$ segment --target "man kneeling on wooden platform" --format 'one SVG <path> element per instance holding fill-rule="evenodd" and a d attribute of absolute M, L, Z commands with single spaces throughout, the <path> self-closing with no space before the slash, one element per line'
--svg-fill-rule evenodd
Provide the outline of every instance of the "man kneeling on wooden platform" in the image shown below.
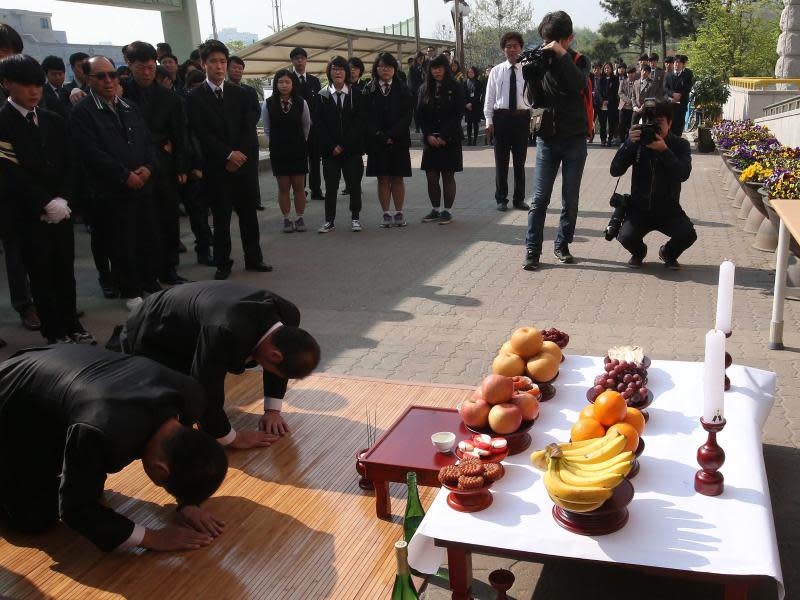
<path fill-rule="evenodd" d="M 105 551 L 136 546 L 163 551 L 196 549 L 209 544 L 225 525 L 198 506 L 216 491 L 227 473 L 228 462 L 224 450 L 208 435 L 191 427 L 203 410 L 205 402 L 202 388 L 192 379 L 144 358 L 125 356 L 95 347 L 76 345 L 59 345 L 22 351 L 0 365 L 0 521 L 12 529 L 27 533 L 41 533 L 61 520 Z M 155 483 L 177 498 L 180 517 L 187 526 L 171 525 L 161 529 L 145 528 L 101 503 L 107 473 L 116 473 L 137 459 L 141 459 L 145 473 Z"/>
<path fill-rule="evenodd" d="M 239 449 L 268 446 L 290 430 L 280 413 L 281 401 L 286 392 L 288 379 L 301 379 L 311 374 L 320 361 L 320 350 L 315 338 L 299 327 L 300 313 L 295 305 L 274 293 L 253 286 L 227 281 L 205 281 L 182 285 L 150 295 L 129 318 L 119 337 L 119 343 L 124 353 L 145 356 L 182 373 L 188 374 L 199 381 L 206 393 L 207 407 L 199 421 L 202 428 L 224 445 Z M 241 374 L 246 368 L 259 366 L 263 367 L 264 413 L 259 422 L 259 430 L 234 431 L 224 411 L 224 381 L 227 373 Z M 113 347 L 113 338 L 108 347 Z"/>

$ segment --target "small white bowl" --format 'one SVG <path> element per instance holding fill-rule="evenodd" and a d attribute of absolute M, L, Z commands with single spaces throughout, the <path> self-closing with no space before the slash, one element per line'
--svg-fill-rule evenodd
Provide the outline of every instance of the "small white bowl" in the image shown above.
<path fill-rule="evenodd" d="M 431 436 L 431 441 L 438 451 L 442 453 L 450 453 L 455 445 L 455 434 L 451 432 L 437 432 Z"/>

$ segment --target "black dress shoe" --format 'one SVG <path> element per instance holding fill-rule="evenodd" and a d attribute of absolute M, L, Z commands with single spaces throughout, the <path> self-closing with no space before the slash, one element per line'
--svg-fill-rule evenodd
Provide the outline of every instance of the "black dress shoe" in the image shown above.
<path fill-rule="evenodd" d="M 521 202 L 514 202 L 513 205 L 514 209 L 521 210 L 525 210 L 527 211 L 531 208 L 528 204 L 523 201 Z"/>
<path fill-rule="evenodd" d="M 570 254 L 569 249 L 567 244 L 562 244 L 561 246 L 554 249 L 554 254 L 561 264 L 572 264 L 574 261 L 574 257 Z"/>
<path fill-rule="evenodd" d="M 214 258 L 210 252 L 204 253 L 198 253 L 197 258 L 198 264 L 209 266 L 215 266 L 216 264 Z"/>
<path fill-rule="evenodd" d="M 497 210 L 501 212 L 506 212 L 508 209 L 507 203 L 498 203 L 497 206 Z"/>
<path fill-rule="evenodd" d="M 250 263 L 245 265 L 245 270 L 249 271 L 260 272 L 271 272 L 274 268 L 269 264 L 265 263 L 262 261 L 255 263 Z"/>
<path fill-rule="evenodd" d="M 189 280 L 180 276 L 174 269 L 170 271 L 160 276 L 159 275 L 159 280 L 162 284 L 171 285 L 178 285 L 189 282 Z"/>
<path fill-rule="evenodd" d="M 312 191 L 311 196 L 310 196 L 312 200 L 324 200 L 324 197 L 321 191 L 322 190 L 314 190 L 316 191 Z"/>
<path fill-rule="evenodd" d="M 526 252 L 526 256 L 523 265 L 524 270 L 529 271 L 534 271 L 538 270 L 539 266 L 539 260 L 540 258 L 538 254 L 536 254 L 534 250 L 528 249 Z"/>
<path fill-rule="evenodd" d="M 264 205 L 259 201 L 256 205 L 256 210 L 259 211 L 264 211 L 265 209 Z"/>
<path fill-rule="evenodd" d="M 230 275 L 231 271 L 230 267 L 218 267 L 214 275 L 214 280 L 223 280 L 227 279 Z"/>

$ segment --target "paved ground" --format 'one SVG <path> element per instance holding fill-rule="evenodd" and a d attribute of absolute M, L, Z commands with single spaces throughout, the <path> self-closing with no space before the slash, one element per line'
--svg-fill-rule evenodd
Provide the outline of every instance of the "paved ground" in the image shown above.
<path fill-rule="evenodd" d="M 340 200 L 339 228 L 330 235 L 280 233 L 274 179 L 266 173 L 262 179 L 262 195 L 269 209 L 261 214 L 263 246 L 276 271 L 262 276 L 235 271 L 232 278 L 257 283 L 293 299 L 302 309 L 304 325 L 320 339 L 324 354 L 321 368 L 326 372 L 443 383 L 477 383 L 485 373 L 498 347 L 515 327 L 525 324 L 559 327 L 571 334 L 570 353 L 601 355 L 611 345 L 633 342 L 644 346 L 651 357 L 660 359 L 701 360 L 704 335 L 713 326 L 718 264 L 727 257 L 737 263 L 734 332 L 728 346 L 736 362 L 778 372 L 778 396 L 765 430 L 765 451 L 788 596 L 798 587 L 800 520 L 797 447 L 800 443 L 800 391 L 797 386 L 800 343 L 800 305 L 789 302 L 786 309 L 785 352 L 767 351 L 774 256 L 750 248 L 752 236 L 742 233 L 734 211 L 719 184 L 719 156 L 695 156 L 693 175 L 684 188 L 682 204 L 697 226 L 699 242 L 682 257 L 683 271 L 667 272 L 655 257 L 664 237 L 654 233 L 648 240 L 650 261 L 641 272 L 625 268 L 626 253 L 617 242 L 607 243 L 601 235 L 610 214 L 607 204 L 614 182 L 607 173 L 613 150 L 591 147 L 582 185 L 581 209 L 572 253 L 579 259 L 575 265 L 559 267 L 551 253 L 560 200 L 556 200 L 548 215 L 542 269 L 534 274 L 521 270 L 527 213 L 495 211 L 492 150 L 479 148 L 465 150 L 465 172 L 458 176 L 459 192 L 451 226 L 419 223 L 428 208 L 424 176 L 418 171 L 408 183 L 407 229 L 380 230 L 374 179 L 365 180 L 364 232 L 351 233 L 346 201 Z M 83 324 L 102 340 L 126 314 L 121 302 L 104 300 L 99 293 L 88 252 L 88 234 L 78 228 L 78 304 L 88 313 Z M 513 564 L 520 581 L 511 591 L 514 598 L 568 598 L 566 565 Z M 42 338 L 19 328 L 3 279 L 0 285 L 0 335 L 11 343 L 0 355 L 1 359 L 18 347 L 39 343 Z M 590 576 L 597 598 L 620 594 L 620 580 L 650 587 L 654 582 L 604 568 L 598 575 L 580 570 L 581 582 Z M 211 278 L 213 269 L 194 265 L 193 255 L 184 255 L 182 274 L 193 279 Z M 658 581 L 657 588 L 694 598 L 714 598 L 718 591 L 701 588 L 675 590 Z M 476 577 L 485 581 L 489 570 L 512 563 L 488 559 L 475 562 Z M 311 202 L 306 221 L 314 228 L 323 221 L 322 202 Z M 426 593 L 429 599 L 446 597 L 432 582 Z M 188 223 L 184 222 L 184 242 L 191 247 Z M 494 597 L 477 584 L 479 597 Z M 575 594 L 586 600 L 586 585 Z M 529 150 L 528 164 L 533 166 L 534 148 Z M 528 190 L 532 182 L 532 168 L 528 168 Z M 415 150 L 412 163 L 419 164 L 419 153 Z M 242 268 L 240 253 L 235 268 Z"/>

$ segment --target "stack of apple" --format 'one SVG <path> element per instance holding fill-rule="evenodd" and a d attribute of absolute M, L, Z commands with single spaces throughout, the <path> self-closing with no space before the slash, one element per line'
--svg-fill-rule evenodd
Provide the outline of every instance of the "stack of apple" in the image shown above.
<path fill-rule="evenodd" d="M 464 401 L 460 407 L 460 414 L 465 425 L 473 429 L 481 430 L 487 427 L 494 433 L 505 435 L 516 432 L 524 421 L 533 421 L 539 414 L 539 389 L 529 378 L 521 376 L 511 377 L 496 374 L 492 374 L 485 377 L 481 386 L 477 388 L 470 398 Z"/>
<path fill-rule="evenodd" d="M 562 358 L 561 348 L 556 342 L 546 341 L 542 332 L 534 327 L 521 327 L 514 331 L 510 339 L 503 344 L 492 364 L 492 371 L 497 374 L 508 376 L 516 376 L 527 375 L 534 381 L 540 383 L 550 382 L 557 375 Z"/>

